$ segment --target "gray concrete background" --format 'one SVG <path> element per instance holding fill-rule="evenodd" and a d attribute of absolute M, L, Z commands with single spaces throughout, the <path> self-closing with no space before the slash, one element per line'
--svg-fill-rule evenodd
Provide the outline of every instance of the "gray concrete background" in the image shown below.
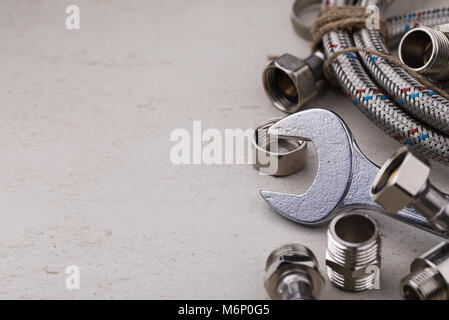
<path fill-rule="evenodd" d="M 193 120 L 201 120 L 204 128 L 250 128 L 261 119 L 282 115 L 269 104 L 261 85 L 261 73 L 267 62 L 267 56 L 290 52 L 302 57 L 309 53 L 308 44 L 295 35 L 289 21 L 290 1 L 254 0 L 236 1 L 185 0 L 181 1 L 10 1 L 0 1 L 0 108 L 2 112 L 0 131 L 0 205 L 0 298 L 65 299 L 96 298 L 266 299 L 262 283 L 265 259 L 270 251 L 282 243 L 297 242 L 309 246 L 318 257 L 323 272 L 326 239 L 325 228 L 309 229 L 283 219 L 268 208 L 258 194 L 260 188 L 290 192 L 304 192 L 314 179 L 316 160 L 312 151 L 307 169 L 291 177 L 280 179 L 261 176 L 249 166 L 174 166 L 169 162 L 170 132 L 177 127 L 191 129 Z M 440 239 L 375 213 L 383 229 L 383 263 L 381 289 L 359 294 L 344 293 L 327 284 L 323 299 L 399 299 L 398 283 L 407 272 L 412 259 L 437 244 Z M 400 146 L 372 124 L 343 96 L 329 92 L 310 106 L 331 108 L 347 121 L 361 148 L 375 163 L 381 164 Z M 73 2 L 81 8 L 81 31 L 65 30 L 65 7 Z M 70 291 L 65 288 L 65 267 L 78 264 L 81 272 L 81 290 Z M 388 13 L 442 5 L 447 1 L 398 1 Z M 447 191 L 449 187 L 449 169 L 435 163 L 432 174 L 435 184 Z"/>

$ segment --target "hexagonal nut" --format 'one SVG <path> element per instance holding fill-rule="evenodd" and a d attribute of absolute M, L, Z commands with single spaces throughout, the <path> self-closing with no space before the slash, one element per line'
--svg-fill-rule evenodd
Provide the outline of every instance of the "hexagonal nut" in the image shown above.
<path fill-rule="evenodd" d="M 417 198 L 419 194 L 425 187 L 428 182 L 428 178 L 430 173 L 430 166 L 429 161 L 412 151 L 406 147 L 402 147 L 386 162 L 377 175 L 371 189 L 371 198 L 390 212 L 394 213 L 409 205 Z"/>
<path fill-rule="evenodd" d="M 312 71 L 308 65 L 302 60 L 290 54 L 284 54 L 270 63 L 265 69 L 263 75 L 263 83 L 265 92 L 276 108 L 282 111 L 290 114 L 299 111 L 302 106 L 318 94 L 318 88 Z"/>
<path fill-rule="evenodd" d="M 270 137 L 268 133 L 269 128 L 283 118 L 273 118 L 261 122 L 256 127 L 252 139 L 253 160 L 255 160 L 252 166 L 264 174 L 280 177 L 281 176 L 287 176 L 297 172 L 303 169 L 307 162 L 306 156 L 307 150 L 307 143 L 304 141 L 292 138 L 286 138 L 274 136 Z M 271 146 L 273 142 L 277 142 L 276 153 Z"/>
<path fill-rule="evenodd" d="M 318 297 L 324 285 L 324 279 L 319 272 L 318 263 L 315 256 L 308 248 L 301 245 L 293 244 L 289 244 L 275 249 L 269 256 L 266 263 L 264 285 L 271 299 L 275 300 L 279 299 L 278 285 L 281 279 L 288 275 L 295 273 L 301 273 L 306 275 L 312 282 L 312 294 L 314 297 Z"/>
<path fill-rule="evenodd" d="M 380 270 L 381 265 L 380 261 L 374 261 L 368 265 L 360 266 L 354 266 L 350 267 L 348 266 L 344 266 L 335 261 L 332 257 L 327 251 L 326 253 L 326 266 L 330 268 L 337 273 L 344 276 L 348 279 L 355 280 L 365 277 L 373 272 L 373 268 L 376 267 Z"/>

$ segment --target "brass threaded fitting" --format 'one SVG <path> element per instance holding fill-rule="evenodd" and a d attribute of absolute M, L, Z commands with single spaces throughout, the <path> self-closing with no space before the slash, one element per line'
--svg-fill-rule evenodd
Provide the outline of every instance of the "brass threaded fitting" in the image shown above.
<path fill-rule="evenodd" d="M 449 300 L 449 242 L 443 242 L 431 250 L 420 257 L 414 260 L 411 266 L 411 273 L 402 280 L 400 284 L 401 292 L 402 296 L 408 300 Z"/>
<path fill-rule="evenodd" d="M 381 244 L 380 229 L 376 220 L 366 214 L 354 213 L 345 213 L 335 218 L 331 223 L 328 230 L 328 244 L 326 254 L 326 261 L 328 278 L 336 287 L 343 290 L 357 292 L 373 288 L 378 279 L 381 262 Z"/>
<path fill-rule="evenodd" d="M 421 74 L 428 77 L 433 80 L 449 80 L 449 28 L 446 24 L 434 29 L 426 27 L 421 27 L 413 29 L 406 34 L 401 41 L 399 47 L 399 56 L 401 61 L 405 64 Z"/>

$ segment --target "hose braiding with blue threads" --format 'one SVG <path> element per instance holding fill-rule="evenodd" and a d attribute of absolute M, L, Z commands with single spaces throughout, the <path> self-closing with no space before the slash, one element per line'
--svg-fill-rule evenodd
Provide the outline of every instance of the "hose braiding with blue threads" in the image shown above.
<path fill-rule="evenodd" d="M 362 52 L 357 53 L 350 53 L 340 54 L 330 65 L 331 69 L 345 93 L 349 96 L 353 102 L 367 117 L 388 134 L 403 144 L 409 145 L 430 158 L 449 166 L 449 101 L 437 93 L 429 89 L 404 70 L 379 56 Z M 360 47 L 388 54 L 389 50 L 382 35 L 376 30 L 362 29 L 353 32 L 347 30 L 331 31 L 322 36 L 322 44 L 327 58 L 342 50 L 355 47 Z M 421 11 L 389 19 L 389 35 L 394 38 L 406 32 L 411 28 L 420 25 L 432 26 L 449 21 L 449 8 L 442 8 Z M 326 6 L 334 6 L 339 4 L 338 0 L 333 1 L 325 0 Z"/>

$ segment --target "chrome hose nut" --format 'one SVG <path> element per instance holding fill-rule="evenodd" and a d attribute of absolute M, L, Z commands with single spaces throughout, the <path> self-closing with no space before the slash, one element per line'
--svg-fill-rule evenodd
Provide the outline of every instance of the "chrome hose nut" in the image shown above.
<path fill-rule="evenodd" d="M 394 213 L 405 207 L 410 205 L 423 214 L 433 226 L 445 233 L 449 230 L 449 203 L 448 196 L 437 189 L 429 182 L 430 164 L 428 160 L 406 147 L 401 147 L 384 165 L 380 170 L 375 179 L 371 188 L 371 196 L 373 200 L 385 208 L 389 212 Z"/>
<path fill-rule="evenodd" d="M 449 242 L 444 242 L 439 245 L 420 257 L 414 260 L 411 266 L 411 274 L 403 279 L 400 284 L 401 293 L 404 298 L 408 300 L 449 300 Z"/>
<path fill-rule="evenodd" d="M 411 204 L 428 180 L 430 172 L 430 164 L 428 160 L 411 151 L 407 147 L 402 147 L 382 166 L 375 179 L 371 189 L 371 198 L 390 212 L 394 213 Z"/>
<path fill-rule="evenodd" d="M 313 54 L 304 60 L 298 58 L 289 54 L 285 54 L 271 62 L 265 69 L 263 73 L 263 83 L 265 92 L 276 108 L 288 114 L 294 113 L 299 111 L 303 105 L 315 97 L 320 92 L 324 90 L 326 82 L 323 75 L 324 54 L 318 51 Z"/>
<path fill-rule="evenodd" d="M 336 217 L 332 221 L 328 230 L 328 244 L 326 254 L 326 260 L 328 279 L 338 288 L 347 291 L 357 292 L 369 289 L 376 288 L 376 284 L 380 281 L 381 253 L 381 242 L 380 229 L 376 220 L 368 215 L 349 212 Z"/>
<path fill-rule="evenodd" d="M 271 299 L 276 300 L 313 300 L 318 299 L 324 286 L 325 282 L 319 271 L 319 266 L 315 256 L 311 250 L 304 246 L 297 244 L 288 244 L 275 249 L 269 256 L 266 262 L 264 286 Z"/>
<path fill-rule="evenodd" d="M 445 24 L 435 28 L 421 27 L 413 29 L 406 34 L 402 39 L 399 46 L 399 57 L 401 62 L 423 75 L 428 77 L 433 80 L 449 80 L 449 25 Z"/>
<path fill-rule="evenodd" d="M 254 167 L 264 174 L 280 177 L 281 176 L 287 176 L 297 172 L 304 168 L 306 164 L 307 143 L 302 140 L 291 138 L 273 137 L 268 134 L 268 131 L 270 127 L 280 121 L 283 118 L 274 118 L 263 121 L 257 125 L 253 135 L 252 142 L 253 151 Z M 273 139 L 275 139 L 276 147 L 273 147 Z"/>

